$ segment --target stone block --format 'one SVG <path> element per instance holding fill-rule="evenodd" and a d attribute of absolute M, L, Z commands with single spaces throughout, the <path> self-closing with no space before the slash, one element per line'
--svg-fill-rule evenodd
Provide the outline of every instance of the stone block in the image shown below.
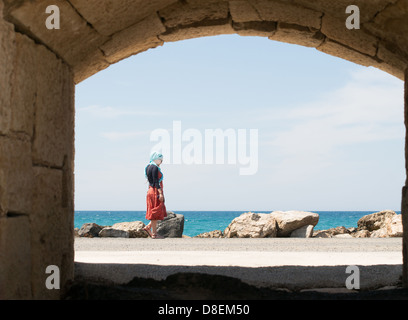
<path fill-rule="evenodd" d="M 360 9 L 360 14 L 361 24 L 369 21 L 375 17 L 377 13 L 384 9 L 388 5 L 394 3 L 399 0 L 355 0 L 351 2 L 348 0 L 338 0 L 334 1 L 322 0 L 289 0 L 293 3 L 315 10 L 321 11 L 328 15 L 335 17 L 340 18 L 345 20 L 348 16 L 345 12 L 347 7 L 350 5 L 357 5 Z"/>
<path fill-rule="evenodd" d="M 61 0 L 43 0 L 41 1 L 25 1 L 19 6 L 10 9 L 9 14 L 14 23 L 21 29 L 26 31 L 27 34 L 45 44 L 52 50 L 65 60 L 68 64 L 72 66 L 81 61 L 90 53 L 94 51 L 98 46 L 105 42 L 108 38 L 95 31 L 90 24 L 80 16 L 76 10 L 71 6 L 70 2 Z M 46 20 L 50 15 L 46 13 L 46 8 L 50 5 L 58 5 L 60 13 L 60 29 L 48 29 L 45 24 Z"/>
<path fill-rule="evenodd" d="M 43 46 L 38 46 L 37 79 L 37 88 L 35 120 L 35 133 L 33 143 L 33 163 L 37 165 L 43 165 L 55 167 L 62 167 L 64 156 L 72 157 L 73 153 L 74 121 L 74 87 L 73 76 L 69 67 Z"/>
<path fill-rule="evenodd" d="M 0 206 L 0 210 L 4 215 L 10 212 L 22 214 L 29 214 L 31 210 L 31 203 L 33 176 L 31 158 L 31 145 L 30 141 L 24 141 L 17 139 L 0 136 Z"/>
<path fill-rule="evenodd" d="M 9 299 L 31 299 L 31 255 L 30 232 L 30 226 L 28 217 L 23 215 L 0 217 L 0 300 Z"/>
<path fill-rule="evenodd" d="M 110 64 L 100 49 L 98 48 L 92 53 L 88 55 L 85 59 L 78 63 L 73 67 L 74 79 L 75 84 L 77 84 L 100 71 L 105 69 L 110 66 Z"/>
<path fill-rule="evenodd" d="M 10 102 L 11 98 L 11 77 L 13 70 L 13 58 L 15 54 L 15 35 L 13 25 L 3 20 L 2 15 L 0 10 L 0 134 L 5 134 L 9 131 L 11 114 L 11 106 Z"/>
<path fill-rule="evenodd" d="M 251 3 L 245 0 L 240 0 L 242 1 L 230 1 L 229 4 L 230 13 L 234 22 L 240 23 L 241 22 L 258 21 L 262 21 L 261 17 L 260 16 L 255 9 L 251 4 Z"/>
<path fill-rule="evenodd" d="M 296 5 L 285 2 L 269 1 L 261 0 L 263 1 L 250 1 L 263 20 L 272 21 L 282 22 L 304 26 L 310 27 L 316 29 L 320 29 L 321 23 L 322 12 L 309 9 Z"/>
<path fill-rule="evenodd" d="M 236 33 L 232 26 L 226 20 L 225 23 L 217 25 L 207 25 L 190 27 L 186 28 L 174 29 L 159 36 L 160 39 L 166 42 L 170 42 L 201 37 L 212 36 L 226 34 L 234 34 Z"/>
<path fill-rule="evenodd" d="M 322 17 L 322 23 L 321 32 L 326 36 L 331 39 L 348 46 L 362 53 L 372 56 L 376 55 L 378 39 L 373 36 L 369 34 L 363 29 L 348 29 L 345 24 L 345 19 L 340 19 L 327 16 Z"/>
<path fill-rule="evenodd" d="M 355 63 L 361 65 L 368 67 L 369 66 L 376 66 L 379 62 L 371 57 L 358 52 L 347 47 L 334 41 L 326 39 L 322 45 L 316 48 L 317 50 Z"/>
<path fill-rule="evenodd" d="M 163 20 L 166 27 L 169 28 L 192 25 L 201 21 L 213 21 L 227 19 L 229 12 L 228 2 L 224 1 L 220 2 L 204 2 L 190 1 L 186 4 L 179 2 L 159 11 L 159 15 Z"/>
<path fill-rule="evenodd" d="M 242 36 L 258 36 L 269 37 L 276 33 L 277 23 L 272 21 L 261 21 L 239 22 L 234 22 L 233 20 L 232 26 L 236 33 Z"/>
<path fill-rule="evenodd" d="M 325 38 L 323 34 L 319 31 L 311 31 L 310 28 L 297 25 L 290 24 L 284 23 L 279 23 L 277 31 L 273 35 L 269 37 L 270 40 L 274 40 L 282 42 L 300 45 L 307 47 L 317 47 L 322 44 Z"/>
<path fill-rule="evenodd" d="M 101 49 L 109 62 L 112 63 L 116 62 L 129 56 L 163 44 L 163 42 L 156 37 L 166 30 L 157 14 L 153 14 L 140 22 L 114 35 L 111 40 L 102 45 Z"/>
<path fill-rule="evenodd" d="M 143 0 L 123 0 L 119 1 L 115 0 L 89 0 L 85 1 L 81 0 L 70 0 L 72 4 L 85 19 L 101 34 L 106 36 L 110 36 L 139 22 L 149 16 L 171 4 L 177 2 L 177 0 L 151 0 L 147 1 Z"/>
<path fill-rule="evenodd" d="M 30 139 L 33 136 L 35 99 L 37 86 L 36 76 L 37 68 L 37 46 L 34 42 L 26 36 L 16 32 L 16 48 L 14 60 L 14 70 L 11 81 L 12 85 L 11 103 L 12 105 L 10 126 L 10 130 L 24 135 Z"/>
<path fill-rule="evenodd" d="M 66 282 L 73 277 L 73 262 L 74 258 L 73 241 L 73 212 L 72 208 L 63 208 L 62 204 L 63 184 L 63 174 L 62 170 L 39 167 L 34 167 L 33 205 L 30 217 L 31 228 L 32 258 L 32 275 L 33 297 L 44 299 L 58 299 Z M 45 287 L 45 282 L 48 275 L 45 272 L 48 265 L 55 265 L 60 269 L 61 281 L 61 290 L 50 290 Z"/>

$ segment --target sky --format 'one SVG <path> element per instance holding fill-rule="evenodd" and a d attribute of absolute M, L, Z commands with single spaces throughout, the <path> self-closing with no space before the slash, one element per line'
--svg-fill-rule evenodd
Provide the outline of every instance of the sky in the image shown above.
<path fill-rule="evenodd" d="M 87 79 L 76 86 L 75 171 L 75 210 L 146 210 L 147 182 L 143 172 L 152 151 L 163 145 L 164 162 L 161 166 L 167 210 L 176 211 L 225 210 L 270 212 L 276 210 L 333 211 L 400 210 L 401 190 L 405 180 L 403 104 L 403 81 L 377 69 L 364 67 L 320 52 L 315 49 L 273 41 L 260 37 L 242 37 L 238 35 L 221 35 L 168 43 L 121 61 Z M 206 132 L 229 133 L 236 140 L 225 140 L 224 149 L 209 148 Z M 229 159 L 228 150 L 234 151 Z"/>

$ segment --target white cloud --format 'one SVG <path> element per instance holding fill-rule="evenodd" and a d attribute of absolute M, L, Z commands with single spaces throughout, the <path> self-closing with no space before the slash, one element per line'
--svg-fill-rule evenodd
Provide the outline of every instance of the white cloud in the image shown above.
<path fill-rule="evenodd" d="M 329 154 L 335 147 L 346 144 L 351 144 L 374 141 L 380 141 L 400 138 L 403 133 L 403 83 L 396 79 L 380 71 L 373 69 L 362 69 L 352 73 L 350 82 L 338 90 L 324 94 L 318 101 L 298 106 L 280 114 L 279 119 L 288 123 L 287 130 L 273 133 L 269 144 L 279 148 L 283 154 L 294 155 L 302 151 L 313 152 L 320 155 Z"/>
<path fill-rule="evenodd" d="M 364 149 L 364 143 L 398 139 L 403 139 L 404 135 L 403 98 L 403 82 L 381 71 L 369 68 L 354 71 L 349 82 L 337 90 L 323 94 L 319 100 L 313 102 L 302 104 L 296 107 L 276 113 L 270 111 L 265 114 L 264 121 L 269 115 L 272 127 L 275 122 L 281 128 L 283 123 L 287 126 L 282 129 L 277 129 L 261 138 L 260 147 L 272 154 L 272 158 L 276 155 L 274 165 L 275 178 L 281 177 L 282 181 L 289 182 L 291 175 L 296 180 L 302 177 L 306 180 L 322 173 L 324 168 L 328 168 L 338 164 L 338 158 L 341 154 L 343 146 L 358 145 Z"/>

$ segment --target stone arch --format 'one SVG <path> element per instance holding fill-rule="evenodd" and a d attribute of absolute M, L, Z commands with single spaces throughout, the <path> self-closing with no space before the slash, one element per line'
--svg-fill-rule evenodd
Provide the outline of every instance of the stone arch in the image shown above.
<path fill-rule="evenodd" d="M 74 95 L 75 85 L 96 73 L 123 59 L 171 41 L 223 34 L 238 34 L 244 36 L 262 36 L 274 40 L 310 47 L 364 66 L 374 66 L 403 80 L 408 78 L 408 43 L 406 36 L 408 29 L 408 3 L 404 0 L 339 0 L 334 2 L 323 0 L 79 0 L 0 0 L 0 210 L 0 283 L 7 283 L 0 287 L 0 297 L 25 298 L 58 298 L 60 293 L 44 289 L 46 265 L 55 264 L 61 266 L 62 286 L 73 277 L 73 263 Z M 360 7 L 361 29 L 348 30 L 345 25 L 347 6 L 352 4 Z M 60 29 L 46 29 L 45 22 L 48 16 L 45 9 L 50 5 L 57 5 L 60 10 Z M 408 254 L 407 249 L 408 233 L 404 232 L 404 285 L 408 285 Z M 408 226 L 408 204 L 404 186 L 402 201 L 403 223 Z M 406 107 L 408 102 L 406 81 Z M 6 292 L 1 290 L 11 288 Z"/>

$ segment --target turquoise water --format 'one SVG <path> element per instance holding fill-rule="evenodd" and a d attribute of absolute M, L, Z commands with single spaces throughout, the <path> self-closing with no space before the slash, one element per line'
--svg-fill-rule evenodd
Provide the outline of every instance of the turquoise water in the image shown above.
<path fill-rule="evenodd" d="M 183 214 L 185 218 L 184 234 L 188 236 L 194 236 L 204 232 L 208 232 L 214 230 L 224 230 L 234 218 L 246 211 L 176 211 L 174 213 Z M 143 221 L 146 225 L 149 221 L 145 219 L 145 211 L 75 211 L 74 224 L 76 228 L 80 228 L 85 223 L 93 222 L 103 226 L 112 225 L 119 222 L 138 221 Z M 365 215 L 380 211 L 311 211 L 319 214 L 319 222 L 314 229 L 321 230 L 342 226 L 347 228 L 352 227 L 357 227 L 357 221 Z M 272 211 L 251 211 L 258 213 L 268 213 Z M 394 211 L 399 214 L 401 211 Z"/>

